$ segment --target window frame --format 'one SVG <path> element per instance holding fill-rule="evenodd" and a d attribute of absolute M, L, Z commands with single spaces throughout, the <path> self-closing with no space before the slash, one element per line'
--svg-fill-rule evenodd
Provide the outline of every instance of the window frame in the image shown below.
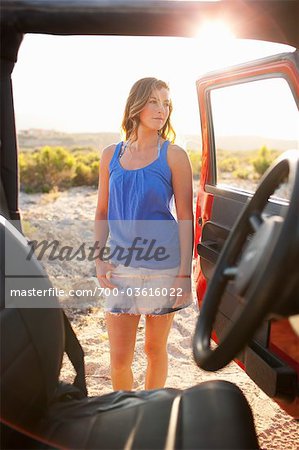
<path fill-rule="evenodd" d="M 217 89 L 266 79 L 283 78 L 287 83 L 293 96 L 296 105 L 299 111 L 299 91 L 297 97 L 296 88 L 296 72 L 299 68 L 298 57 L 296 51 L 289 53 L 283 53 L 229 68 L 221 71 L 211 72 L 197 81 L 197 91 L 199 104 L 201 123 L 201 129 L 206 131 L 206 136 L 202 135 L 202 143 L 203 155 L 207 160 L 207 166 L 201 180 L 201 186 L 205 192 L 213 194 L 212 188 L 231 191 L 248 196 L 252 195 L 252 192 L 248 192 L 244 190 L 231 187 L 226 189 L 217 187 L 217 166 L 216 155 L 215 134 L 213 122 L 213 117 L 211 101 L 211 92 Z M 200 105 L 202 99 L 204 104 Z"/>

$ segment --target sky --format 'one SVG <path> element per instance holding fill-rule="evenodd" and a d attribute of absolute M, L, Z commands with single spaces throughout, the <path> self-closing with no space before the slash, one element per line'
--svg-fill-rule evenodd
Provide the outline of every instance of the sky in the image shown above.
<path fill-rule="evenodd" d="M 137 79 L 147 76 L 153 76 L 169 82 L 174 108 L 173 123 L 178 135 L 183 134 L 200 134 L 200 123 L 195 81 L 206 72 L 285 51 L 293 51 L 292 47 L 271 43 L 235 39 L 229 29 L 225 25 L 218 23 L 199 30 L 198 36 L 194 38 L 98 36 L 66 36 L 26 35 L 19 51 L 18 60 L 12 75 L 17 129 L 40 128 L 71 132 L 119 132 L 126 99 L 132 85 Z M 294 138 L 287 128 L 281 131 L 282 135 Z M 222 129 L 229 131 L 229 122 L 222 122 Z M 269 97 L 270 104 L 274 99 Z M 220 102 L 225 108 L 226 103 Z"/>

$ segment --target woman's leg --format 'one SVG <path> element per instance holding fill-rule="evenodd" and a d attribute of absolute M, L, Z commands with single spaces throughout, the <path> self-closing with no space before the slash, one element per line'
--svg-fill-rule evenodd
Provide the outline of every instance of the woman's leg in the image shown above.
<path fill-rule="evenodd" d="M 110 354 L 111 374 L 113 389 L 116 390 L 131 390 L 133 385 L 133 375 L 131 367 L 133 359 L 134 353 L 137 329 L 140 318 L 140 315 L 120 314 L 116 314 L 106 313 L 106 322 L 110 345 Z"/>
<path fill-rule="evenodd" d="M 145 389 L 150 389 L 163 388 L 166 381 L 168 369 L 167 341 L 169 333 L 174 317 L 174 313 L 157 316 L 146 316 L 145 350 L 148 361 L 145 384 Z"/>

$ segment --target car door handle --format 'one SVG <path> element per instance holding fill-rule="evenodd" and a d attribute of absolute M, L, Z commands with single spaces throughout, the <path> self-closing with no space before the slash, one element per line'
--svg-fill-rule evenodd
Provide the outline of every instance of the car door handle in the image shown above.
<path fill-rule="evenodd" d="M 214 265 L 216 263 L 220 252 L 221 251 L 221 247 L 217 241 L 207 240 L 208 241 L 201 242 L 197 244 L 197 251 L 199 256 L 210 262 Z"/>

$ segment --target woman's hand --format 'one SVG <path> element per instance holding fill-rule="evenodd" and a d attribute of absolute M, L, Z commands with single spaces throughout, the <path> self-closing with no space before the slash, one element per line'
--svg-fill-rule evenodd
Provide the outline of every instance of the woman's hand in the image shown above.
<path fill-rule="evenodd" d="M 189 302 L 192 297 L 192 288 L 191 277 L 187 275 L 180 275 L 178 274 L 175 278 L 175 280 L 172 286 L 175 289 L 176 297 L 175 301 L 173 305 L 173 308 L 177 308 L 184 305 Z"/>
<path fill-rule="evenodd" d="M 96 270 L 97 278 L 101 287 L 104 288 L 108 288 L 112 289 L 116 287 L 116 285 L 112 284 L 110 280 L 111 274 L 111 273 L 116 267 L 116 266 L 108 262 L 100 261 L 102 260 L 97 260 L 96 263 Z"/>

